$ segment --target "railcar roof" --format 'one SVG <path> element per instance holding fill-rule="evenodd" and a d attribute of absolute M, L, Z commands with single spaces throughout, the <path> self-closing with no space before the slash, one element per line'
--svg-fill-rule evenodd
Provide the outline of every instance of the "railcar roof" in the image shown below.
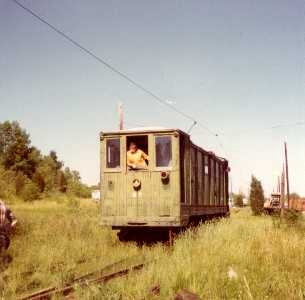
<path fill-rule="evenodd" d="M 141 127 L 126 129 L 122 130 L 105 132 L 101 132 L 100 135 L 117 135 L 121 134 L 144 133 L 149 133 L 168 132 L 172 132 L 176 131 L 182 134 L 187 135 L 189 135 L 188 134 L 181 130 L 176 128 L 168 128 L 162 127 L 153 126 L 149 127 Z"/>

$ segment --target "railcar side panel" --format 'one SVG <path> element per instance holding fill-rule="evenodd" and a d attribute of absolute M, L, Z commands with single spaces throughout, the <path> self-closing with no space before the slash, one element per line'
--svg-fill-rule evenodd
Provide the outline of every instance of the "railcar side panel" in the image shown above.
<path fill-rule="evenodd" d="M 197 171 L 198 185 L 197 189 L 198 193 L 198 205 L 203 205 L 204 203 L 204 182 L 203 163 L 203 156 L 201 152 L 199 150 L 197 153 Z"/>
<path fill-rule="evenodd" d="M 190 196 L 182 205 L 181 210 L 183 214 L 181 217 L 182 223 L 186 223 L 186 219 L 192 220 L 193 217 L 202 217 L 203 220 L 205 216 L 214 215 L 224 216 L 228 211 L 228 196 L 226 180 L 227 178 L 227 163 L 225 160 L 217 158 L 214 154 L 205 151 L 190 142 L 190 157 L 185 159 L 189 159 L 189 163 L 185 162 L 185 170 L 181 170 L 187 177 L 187 165 L 189 165 L 190 182 L 187 186 L 189 192 L 185 194 Z M 181 152 L 180 155 L 184 155 L 186 154 Z"/>

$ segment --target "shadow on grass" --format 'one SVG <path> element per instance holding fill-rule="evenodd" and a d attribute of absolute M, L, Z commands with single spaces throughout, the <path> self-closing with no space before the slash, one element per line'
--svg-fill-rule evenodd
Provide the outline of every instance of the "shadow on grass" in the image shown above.
<path fill-rule="evenodd" d="M 139 246 L 152 246 L 155 244 L 159 243 L 170 244 L 170 234 L 169 229 L 144 228 L 133 228 L 129 229 L 121 229 L 117 234 L 118 237 L 121 242 L 134 242 Z M 173 238 L 182 231 L 179 229 L 172 229 L 172 238 Z"/>

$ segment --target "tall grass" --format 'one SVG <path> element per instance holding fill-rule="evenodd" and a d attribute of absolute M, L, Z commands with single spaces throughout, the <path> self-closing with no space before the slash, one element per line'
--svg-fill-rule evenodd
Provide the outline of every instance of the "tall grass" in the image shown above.
<path fill-rule="evenodd" d="M 122 279 L 112 282 L 105 287 L 83 292 L 86 297 L 101 296 L 105 299 L 157 299 L 149 291 L 153 285 L 160 285 L 160 294 L 159 299 L 173 299 L 173 295 L 181 289 L 187 289 L 198 294 L 203 299 L 304 299 L 305 291 L 305 245 L 304 232 L 294 227 L 274 226 L 270 217 L 254 217 L 247 211 L 243 210 L 237 214 L 233 214 L 231 218 L 222 220 L 218 222 L 203 225 L 197 229 L 188 231 L 176 240 L 172 252 L 157 248 L 154 254 L 157 260 L 146 267 L 144 271 L 129 276 L 127 280 Z"/>
<path fill-rule="evenodd" d="M 14 299 L 22 294 L 26 294 L 35 290 L 50 286 L 59 285 L 87 272 L 93 271 L 126 257 L 141 254 L 141 249 L 132 244 L 121 244 L 117 239 L 115 233 L 109 229 L 99 226 L 99 206 L 86 200 L 66 199 L 61 202 L 51 201 L 45 202 L 41 201 L 31 204 L 20 204 L 12 207 L 19 221 L 19 226 L 16 233 L 12 238 L 12 243 L 6 256 L 10 256 L 13 260 L 7 266 L 3 264 L 6 259 L 2 257 L 2 271 L 0 275 L 0 299 Z"/>
<path fill-rule="evenodd" d="M 232 213 L 230 218 L 202 225 L 192 230 L 187 231 L 176 238 L 173 249 L 161 244 L 151 247 L 138 247 L 132 243 L 122 243 L 117 240 L 115 233 L 108 229 L 99 226 L 99 209 L 97 205 L 87 202 L 72 199 L 60 202 L 52 201 L 15 206 L 14 210 L 20 222 L 19 228 L 13 239 L 9 254 L 13 259 L 6 269 L 0 273 L 0 284 L 2 299 L 14 299 L 22 294 L 48 286 L 59 285 L 81 274 L 95 270 L 116 261 L 136 255 L 144 255 L 151 261 L 142 271 L 131 273 L 128 277 L 116 279 L 103 286 L 93 286 L 83 290 L 78 289 L 76 295 L 77 299 L 171 299 L 181 289 L 187 289 L 198 294 L 203 299 L 304 299 L 305 291 L 305 245 L 304 232 L 301 226 L 282 226 L 269 217 L 254 217 L 245 208 Z M 160 296 L 154 295 L 149 291 L 155 285 L 160 285 Z"/>

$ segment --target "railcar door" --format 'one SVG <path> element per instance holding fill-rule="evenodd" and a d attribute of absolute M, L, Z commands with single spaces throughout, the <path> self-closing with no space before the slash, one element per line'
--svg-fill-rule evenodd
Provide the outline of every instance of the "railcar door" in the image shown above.
<path fill-rule="evenodd" d="M 179 172 L 178 168 L 179 164 L 177 152 L 179 152 L 179 141 L 178 136 L 166 133 L 152 133 L 148 135 L 126 136 L 126 146 L 128 150 L 131 143 L 136 143 L 138 148 L 148 155 L 148 161 L 146 167 L 142 168 L 133 169 L 128 166 L 126 168 L 126 214 L 129 220 L 134 220 L 135 225 L 144 222 L 153 222 L 165 224 L 167 217 L 179 216 Z"/>
<path fill-rule="evenodd" d="M 153 186 L 152 195 L 151 214 L 163 224 L 166 225 L 166 218 L 172 219 L 174 217 L 178 217 L 180 206 L 180 187 L 179 164 L 179 138 L 178 134 L 156 133 L 153 137 L 153 147 L 154 151 L 152 175 L 151 181 Z"/>
<path fill-rule="evenodd" d="M 138 223 L 138 217 L 146 217 L 149 213 L 149 205 L 151 198 L 151 186 L 150 182 L 151 174 L 151 151 L 150 142 L 151 136 L 149 135 L 140 134 L 138 135 L 126 136 L 126 215 L 129 219 L 131 223 Z"/>

